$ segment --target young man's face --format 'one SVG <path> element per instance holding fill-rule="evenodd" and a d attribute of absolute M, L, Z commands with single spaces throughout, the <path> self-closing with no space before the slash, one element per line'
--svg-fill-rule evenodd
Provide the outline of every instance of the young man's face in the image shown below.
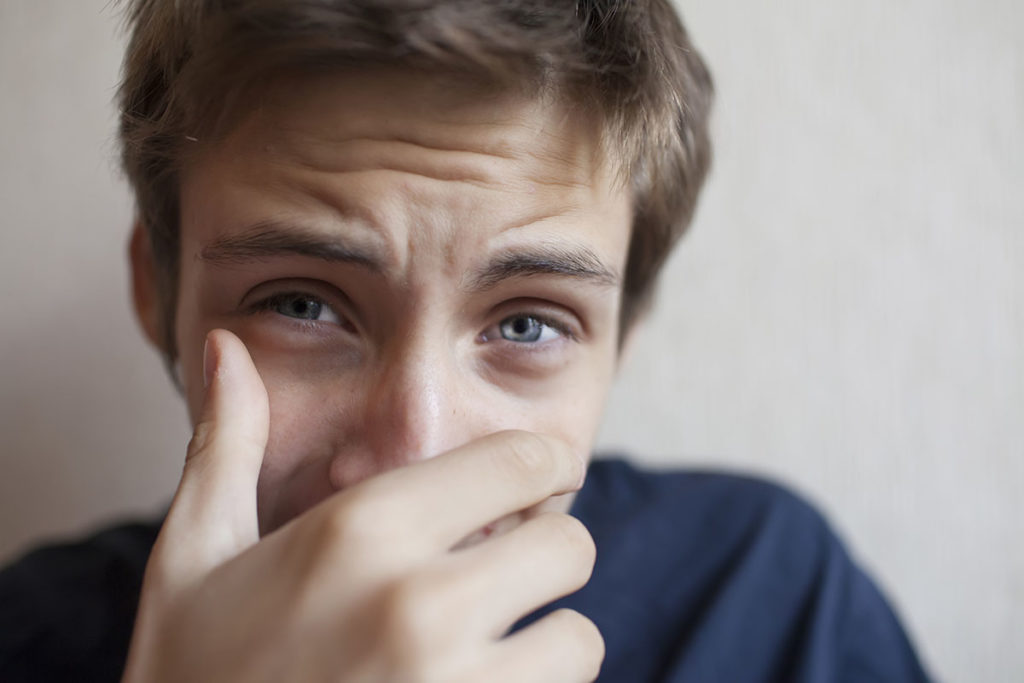
<path fill-rule="evenodd" d="M 630 200 L 598 153 L 594 122 L 562 106 L 505 95 L 458 92 L 423 77 L 382 72 L 357 76 L 331 76 L 274 86 L 225 141 L 201 152 L 182 175 L 182 255 L 176 329 L 188 405 L 194 419 L 201 401 L 203 341 L 210 328 L 232 329 L 248 347 L 267 389 L 271 411 L 270 436 L 258 490 L 260 530 L 266 534 L 332 493 L 379 472 L 432 456 L 498 430 L 519 429 L 559 436 L 584 456 L 589 453 L 616 364 L 621 283 L 629 239 Z"/>

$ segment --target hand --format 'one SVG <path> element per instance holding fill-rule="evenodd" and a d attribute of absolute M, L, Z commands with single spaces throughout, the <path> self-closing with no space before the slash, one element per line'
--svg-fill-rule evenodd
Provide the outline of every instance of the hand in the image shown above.
<path fill-rule="evenodd" d="M 207 337 L 206 360 L 208 387 L 177 492 L 148 564 L 124 679 L 127 683 L 171 681 L 308 681 L 569 682 L 595 679 L 603 656 L 603 642 L 595 626 L 580 614 L 563 609 L 510 636 L 503 636 L 519 617 L 584 585 L 595 561 L 593 542 L 583 525 L 568 515 L 544 512 L 502 535 L 456 550 L 459 541 L 492 521 L 579 487 L 585 468 L 580 458 L 555 439 L 524 432 L 505 432 L 489 436 L 431 459 L 378 475 L 331 497 L 261 540 L 258 535 L 255 489 L 270 426 L 267 393 L 242 342 L 232 334 L 217 329 Z"/>

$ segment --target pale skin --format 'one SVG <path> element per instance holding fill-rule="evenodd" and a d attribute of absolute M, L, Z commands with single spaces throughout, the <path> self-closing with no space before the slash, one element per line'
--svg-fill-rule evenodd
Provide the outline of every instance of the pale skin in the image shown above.
<path fill-rule="evenodd" d="M 176 330 L 185 394 L 195 429 L 179 488 L 149 562 L 125 681 L 586 681 L 597 677 L 604 645 L 594 624 L 575 612 L 561 610 L 508 637 L 515 620 L 587 583 L 595 550 L 586 528 L 567 514 L 572 492 L 578 489 L 618 359 L 620 286 L 629 239 L 630 200 L 597 144 L 596 122 L 565 104 L 505 93 L 486 95 L 423 78 L 387 72 L 293 80 L 267 89 L 256 108 L 224 140 L 200 148 L 182 175 L 182 254 Z M 140 231 L 131 243 L 138 317 L 153 340 L 158 339 L 153 264 Z"/>

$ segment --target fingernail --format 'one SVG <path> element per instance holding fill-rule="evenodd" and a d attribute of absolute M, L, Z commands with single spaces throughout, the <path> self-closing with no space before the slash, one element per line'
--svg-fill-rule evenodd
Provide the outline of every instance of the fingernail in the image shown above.
<path fill-rule="evenodd" d="M 215 354 L 211 352 L 209 338 L 208 336 L 204 342 L 204 350 L 203 354 L 204 358 L 204 388 L 208 387 L 216 371 L 217 359 Z"/>

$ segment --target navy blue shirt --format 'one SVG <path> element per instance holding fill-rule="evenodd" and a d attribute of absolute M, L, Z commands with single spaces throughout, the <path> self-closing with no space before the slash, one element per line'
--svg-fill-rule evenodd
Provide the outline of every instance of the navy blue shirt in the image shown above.
<path fill-rule="evenodd" d="M 584 589 L 536 613 L 527 622 L 561 606 L 573 607 L 593 619 L 605 638 L 607 653 L 599 681 L 611 683 L 735 683 L 773 681 L 804 683 L 904 682 L 928 680 L 900 624 L 879 591 L 852 560 L 818 513 L 803 501 L 778 486 L 755 479 L 712 473 L 642 471 L 620 461 L 595 461 L 571 511 L 592 531 L 598 551 L 593 577 Z M 118 526 L 77 544 L 40 549 L 0 573 L 0 681 L 118 681 L 123 667 L 144 567 L 159 524 Z"/>
<path fill-rule="evenodd" d="M 720 474 L 687 472 L 647 473 L 620 461 L 595 462 L 572 510 L 594 536 L 599 555 L 591 581 L 580 591 L 550 608 L 568 606 L 592 618 L 605 638 L 607 654 L 599 681 L 620 682 L 738 683 L 768 681 L 809 683 L 912 682 L 928 680 L 902 627 L 877 588 L 855 564 L 819 514 L 805 502 L 779 486 L 755 479 Z"/>

